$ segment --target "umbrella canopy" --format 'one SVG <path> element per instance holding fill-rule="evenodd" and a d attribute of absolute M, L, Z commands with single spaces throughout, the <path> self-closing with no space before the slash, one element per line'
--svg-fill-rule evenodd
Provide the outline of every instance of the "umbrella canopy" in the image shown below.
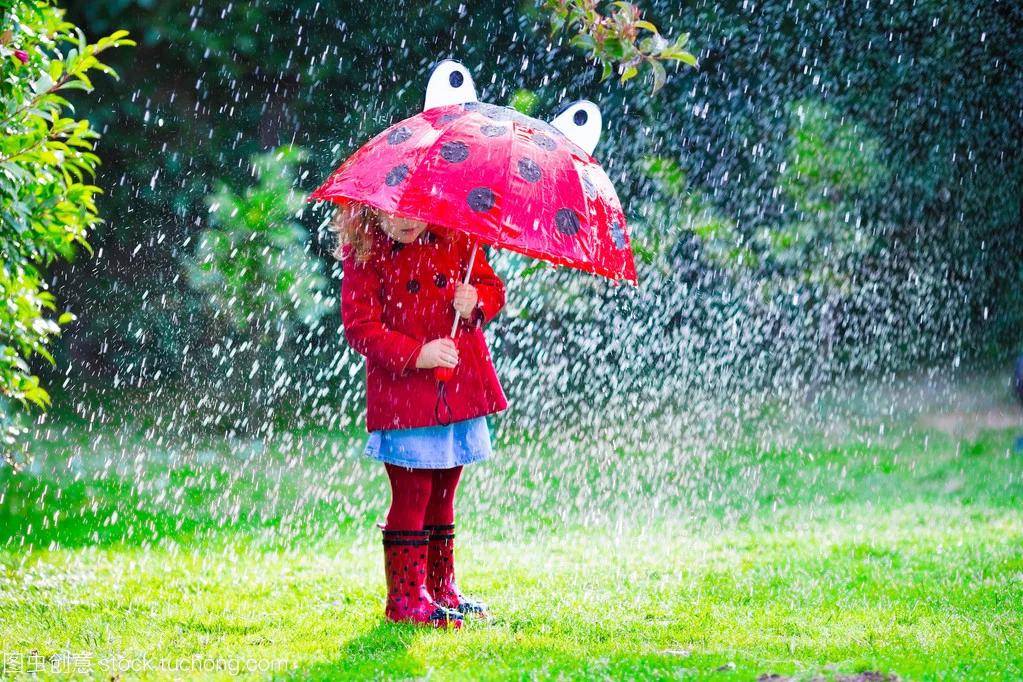
<path fill-rule="evenodd" d="M 614 279 L 636 283 L 636 273 L 623 211 L 611 180 L 590 153 L 566 135 L 565 127 L 577 126 L 584 132 L 596 123 L 596 136 L 583 134 L 576 138 L 585 146 L 599 138 L 600 113 L 592 103 L 579 101 L 557 119 L 553 125 L 505 107 L 470 101 L 431 105 L 428 88 L 427 109 L 384 130 L 347 159 L 309 199 L 339 203 L 360 202 L 394 214 L 465 232 L 484 243 L 557 264 L 572 267 Z"/>

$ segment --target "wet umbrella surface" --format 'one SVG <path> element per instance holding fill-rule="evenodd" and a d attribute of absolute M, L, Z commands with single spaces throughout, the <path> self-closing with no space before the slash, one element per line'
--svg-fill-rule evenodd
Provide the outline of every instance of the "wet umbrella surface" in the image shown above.
<path fill-rule="evenodd" d="M 361 202 L 392 213 L 463 231 L 483 242 L 554 263 L 573 267 L 614 279 L 637 282 L 623 210 L 612 183 L 590 152 L 600 134 L 600 111 L 591 102 L 573 102 L 550 124 L 508 108 L 472 101 L 429 107 L 438 75 L 447 78 L 447 87 L 455 89 L 471 88 L 471 79 L 462 65 L 447 60 L 436 67 L 427 94 L 427 110 L 387 128 L 351 156 L 309 199 L 339 202 Z M 475 91 L 466 94 L 475 101 Z"/>

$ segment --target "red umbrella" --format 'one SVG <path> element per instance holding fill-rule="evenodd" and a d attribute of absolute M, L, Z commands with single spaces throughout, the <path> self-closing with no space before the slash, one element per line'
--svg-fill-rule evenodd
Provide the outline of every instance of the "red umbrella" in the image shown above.
<path fill-rule="evenodd" d="M 353 154 L 309 198 L 339 203 L 361 202 L 390 213 L 465 232 L 484 243 L 543 260 L 635 284 L 637 280 L 624 214 L 611 180 L 591 154 L 601 132 L 601 111 L 589 101 L 575 102 L 549 123 L 522 114 L 514 109 L 478 102 L 471 76 L 462 64 L 447 60 L 435 67 L 427 88 L 425 110 L 384 130 Z M 471 272 L 474 247 L 466 276 Z"/>
<path fill-rule="evenodd" d="M 617 280 L 637 281 L 624 215 L 614 187 L 600 165 L 590 154 L 600 131 L 600 111 L 590 102 L 576 102 L 554 120 L 553 125 L 507 108 L 475 101 L 475 92 L 465 94 L 472 99 L 430 107 L 431 90 L 446 75 L 449 89 L 471 88 L 471 78 L 461 64 L 447 60 L 436 67 L 428 89 L 427 109 L 386 129 L 352 154 L 309 199 L 366 203 L 387 212 L 466 232 L 481 242 L 560 265 L 569 266 Z"/>

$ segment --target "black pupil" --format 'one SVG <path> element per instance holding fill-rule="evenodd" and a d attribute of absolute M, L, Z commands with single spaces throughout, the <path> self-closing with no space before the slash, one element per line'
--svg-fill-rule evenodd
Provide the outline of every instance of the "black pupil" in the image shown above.
<path fill-rule="evenodd" d="M 464 80 L 462 73 L 455 71 L 449 75 L 449 82 L 452 87 L 457 88 L 463 84 Z"/>
<path fill-rule="evenodd" d="M 578 126 L 582 126 L 586 124 L 588 117 L 587 113 L 583 109 L 575 112 L 573 119 L 574 123 Z"/>

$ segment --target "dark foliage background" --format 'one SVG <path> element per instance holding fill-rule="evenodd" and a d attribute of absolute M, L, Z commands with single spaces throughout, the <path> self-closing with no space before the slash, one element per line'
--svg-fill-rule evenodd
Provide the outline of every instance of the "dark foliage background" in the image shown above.
<path fill-rule="evenodd" d="M 1019 341 L 1023 315 L 1023 182 L 1018 145 L 1023 136 L 1023 8 L 1016 2 L 713 1 L 641 3 L 667 36 L 691 30 L 701 70 L 675 72 L 654 99 L 640 77 L 620 87 L 560 40 L 550 43 L 546 17 L 531 3 L 252 1 L 159 2 L 69 2 L 70 17 L 92 36 L 127 27 L 140 45 L 110 57 L 122 80 L 102 87 L 86 113 L 105 134 L 101 146 L 101 213 L 107 221 L 92 238 L 97 255 L 56 270 L 55 292 L 81 319 L 65 334 L 52 385 L 128 389 L 162 402 L 184 390 L 212 394 L 219 408 L 253 407 L 244 383 L 232 385 L 223 365 L 210 359 L 230 335 L 183 272 L 199 233 L 208 227 L 209 197 L 222 181 L 239 188 L 252 183 L 251 155 L 287 143 L 309 150 L 298 180 L 306 192 L 372 133 L 418 110 L 430 65 L 444 56 L 460 59 L 475 73 L 481 100 L 505 104 L 520 87 L 536 92 L 539 116 L 550 118 L 561 103 L 584 97 L 600 102 L 607 126 L 598 154 L 616 183 L 647 259 L 640 292 L 620 290 L 563 272 L 513 279 L 512 316 L 495 329 L 503 374 L 513 396 L 534 392 L 535 381 L 551 388 L 520 406 L 523 419 L 556 407 L 567 415 L 585 414 L 596 400 L 631 410 L 666 408 L 685 390 L 737 395 L 830 384 L 853 373 L 892 373 L 923 365 L 951 366 L 971 357 L 1000 361 Z M 848 125 L 878 149 L 869 177 L 810 217 L 785 182 L 791 172 L 795 111 L 802 103 L 827 113 L 827 125 Z M 335 307 L 322 322 L 302 330 L 289 348 L 288 377 L 282 394 L 322 414 L 358 406 L 358 379 L 339 335 Z M 322 209 L 308 209 L 300 218 L 337 286 Z M 722 233 L 691 228 L 694 212 L 730 226 Z M 835 235 L 855 230 L 869 237 L 842 251 Z M 789 236 L 798 222 L 804 251 L 793 252 Z M 531 370 L 541 341 L 539 379 Z"/>

